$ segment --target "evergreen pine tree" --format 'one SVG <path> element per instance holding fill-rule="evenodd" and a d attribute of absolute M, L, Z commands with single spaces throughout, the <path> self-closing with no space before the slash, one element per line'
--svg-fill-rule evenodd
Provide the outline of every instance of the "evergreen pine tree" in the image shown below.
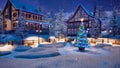
<path fill-rule="evenodd" d="M 88 47 L 89 44 L 87 40 L 87 35 L 83 25 L 83 24 L 84 23 L 80 24 L 80 26 L 78 30 L 78 33 L 76 39 L 75 46 L 79 48 L 79 51 L 84 51 L 85 48 Z"/>
<path fill-rule="evenodd" d="M 65 17 L 64 16 L 64 10 L 60 10 L 60 11 L 57 15 L 57 17 L 55 25 L 55 36 L 58 37 L 60 33 L 61 34 L 64 34 L 65 36 L 67 29 L 67 27 L 65 23 L 64 22 Z"/>

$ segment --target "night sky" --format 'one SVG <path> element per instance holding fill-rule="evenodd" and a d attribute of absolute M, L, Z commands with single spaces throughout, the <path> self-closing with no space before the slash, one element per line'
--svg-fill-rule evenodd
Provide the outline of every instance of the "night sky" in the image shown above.
<path fill-rule="evenodd" d="M 120 2 L 120 0 L 18 0 L 18 1 L 30 4 L 38 7 L 39 6 L 45 10 L 45 11 L 49 12 L 50 11 L 57 12 L 61 9 L 64 9 L 65 12 L 71 12 L 75 11 L 75 10 L 80 3 L 82 3 L 85 7 L 91 11 L 93 10 L 93 6 L 96 4 L 100 6 L 103 6 L 104 10 L 112 10 L 112 9 L 115 3 L 117 6 Z M 6 0 L 0 0 L 0 8 L 3 8 L 4 5 Z"/>

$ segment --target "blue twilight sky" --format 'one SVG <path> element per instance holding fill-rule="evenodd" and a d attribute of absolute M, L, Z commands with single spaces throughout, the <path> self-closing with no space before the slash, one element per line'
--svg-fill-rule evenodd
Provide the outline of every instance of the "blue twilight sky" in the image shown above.
<path fill-rule="evenodd" d="M 49 12 L 50 11 L 57 12 L 61 9 L 64 9 L 65 12 L 71 12 L 75 11 L 75 10 L 80 3 L 82 3 L 84 7 L 85 7 L 91 11 L 93 10 L 93 7 L 95 3 L 100 6 L 103 6 L 104 10 L 112 10 L 112 9 L 115 3 L 117 6 L 120 2 L 120 0 L 18 0 L 16 1 L 24 2 L 24 3 L 33 5 L 38 7 L 39 6 L 45 10 L 45 11 Z M 0 8 L 3 8 L 4 4 L 5 4 L 6 0 L 0 0 Z"/>

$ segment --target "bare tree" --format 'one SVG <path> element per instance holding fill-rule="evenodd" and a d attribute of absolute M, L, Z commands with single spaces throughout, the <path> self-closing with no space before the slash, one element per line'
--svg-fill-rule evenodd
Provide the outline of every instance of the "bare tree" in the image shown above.
<path fill-rule="evenodd" d="M 57 17 L 55 25 L 55 35 L 58 36 L 60 34 L 64 34 L 65 36 L 67 29 L 67 27 L 64 21 L 65 19 L 64 14 L 64 10 L 60 10 L 60 11 L 57 15 Z"/>
<path fill-rule="evenodd" d="M 52 37 L 54 35 L 55 23 L 56 23 L 55 20 L 56 22 L 56 17 L 54 13 L 52 12 L 50 12 L 49 16 L 50 16 L 48 21 L 49 21 L 50 26 L 49 27 L 49 33 Z"/>
<path fill-rule="evenodd" d="M 19 12 L 18 23 L 17 24 L 16 31 L 15 32 L 17 36 L 19 36 L 23 38 L 27 33 L 27 28 L 26 30 L 25 25 L 26 21 L 25 21 L 22 9 L 20 9 Z"/>

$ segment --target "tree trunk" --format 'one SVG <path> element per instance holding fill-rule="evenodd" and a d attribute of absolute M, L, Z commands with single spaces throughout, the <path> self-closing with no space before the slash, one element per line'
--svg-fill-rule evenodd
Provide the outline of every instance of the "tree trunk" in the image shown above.
<path fill-rule="evenodd" d="M 78 47 L 79 51 L 85 51 L 85 48 L 83 47 Z"/>

